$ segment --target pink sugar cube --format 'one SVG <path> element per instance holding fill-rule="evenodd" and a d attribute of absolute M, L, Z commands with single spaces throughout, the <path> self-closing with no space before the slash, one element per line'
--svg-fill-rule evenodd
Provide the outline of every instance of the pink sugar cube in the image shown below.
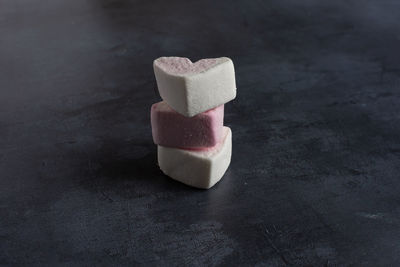
<path fill-rule="evenodd" d="M 222 140 L 223 136 L 223 127 L 224 105 L 221 105 L 215 108 L 199 114 L 193 117 L 186 117 L 173 110 L 166 102 L 162 101 L 152 105 L 151 110 L 151 121 L 153 140 L 155 144 L 167 147 L 185 148 L 194 149 L 200 149 L 214 146 Z"/>

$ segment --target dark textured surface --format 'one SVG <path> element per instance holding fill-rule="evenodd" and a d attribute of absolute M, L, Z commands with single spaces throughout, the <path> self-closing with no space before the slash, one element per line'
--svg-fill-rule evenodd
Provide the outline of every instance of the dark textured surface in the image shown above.
<path fill-rule="evenodd" d="M 232 265 L 273 266 L 296 265 L 330 266 L 341 265 L 371 266 L 400 265 L 400 44 L 399 1 L 318 1 L 121 1 L 92 0 L 80 1 L 54 1 L 2 0 L 0 8 L 0 265 L 178 265 Z M 231 166 L 222 181 L 210 191 L 192 189 L 165 177 L 156 166 L 156 147 L 152 144 L 149 117 L 150 105 L 159 100 L 152 71 L 152 60 L 163 55 L 186 56 L 194 60 L 206 57 L 230 56 L 236 65 L 238 97 L 226 106 L 226 124 L 232 128 L 234 151 Z"/>

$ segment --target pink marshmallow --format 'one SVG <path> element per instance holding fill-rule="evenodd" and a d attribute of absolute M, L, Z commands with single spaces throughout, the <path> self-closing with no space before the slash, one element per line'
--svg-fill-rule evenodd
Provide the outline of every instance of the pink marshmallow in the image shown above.
<path fill-rule="evenodd" d="M 167 147 L 185 148 L 194 149 L 201 149 L 214 146 L 223 140 L 223 127 L 224 105 L 221 105 L 215 108 L 199 114 L 193 117 L 186 117 L 176 112 L 163 101 L 151 105 L 151 121 L 153 140 L 155 144 Z"/>

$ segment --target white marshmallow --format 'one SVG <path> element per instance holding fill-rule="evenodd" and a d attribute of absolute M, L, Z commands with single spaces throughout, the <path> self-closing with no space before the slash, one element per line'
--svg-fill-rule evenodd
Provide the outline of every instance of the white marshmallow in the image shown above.
<path fill-rule="evenodd" d="M 159 92 L 163 100 L 176 111 L 187 117 L 191 117 L 230 101 L 236 97 L 236 86 L 234 68 L 232 60 L 226 57 L 211 59 L 203 59 L 193 63 L 188 58 L 172 57 L 160 57 L 154 61 L 153 66 Z"/>
<path fill-rule="evenodd" d="M 222 142 L 211 148 L 206 150 L 188 150 L 158 146 L 158 163 L 162 171 L 173 179 L 194 187 L 208 189 L 217 183 L 222 177 L 230 164 L 232 148 L 232 134 L 229 127 L 224 127 L 224 131 L 225 137 Z"/>

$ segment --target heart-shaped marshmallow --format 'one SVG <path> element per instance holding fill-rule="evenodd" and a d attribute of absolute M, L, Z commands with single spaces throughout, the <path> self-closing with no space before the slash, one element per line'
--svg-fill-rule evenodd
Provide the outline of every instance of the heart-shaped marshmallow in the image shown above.
<path fill-rule="evenodd" d="M 164 101 L 176 111 L 187 117 L 191 117 L 208 110 L 228 102 L 236 97 L 236 86 L 234 68 L 232 60 L 226 57 L 207 59 L 203 59 L 193 63 L 188 58 L 174 57 L 160 57 L 154 61 L 153 65 L 158 88 L 160 95 Z"/>
<path fill-rule="evenodd" d="M 199 188 L 207 189 L 213 186 L 222 178 L 230 163 L 232 150 L 232 134 L 229 127 L 223 127 L 223 137 L 221 141 L 213 147 L 202 150 L 189 150 L 165 147 L 158 145 L 158 163 L 162 171 L 173 179 L 188 185 Z"/>

